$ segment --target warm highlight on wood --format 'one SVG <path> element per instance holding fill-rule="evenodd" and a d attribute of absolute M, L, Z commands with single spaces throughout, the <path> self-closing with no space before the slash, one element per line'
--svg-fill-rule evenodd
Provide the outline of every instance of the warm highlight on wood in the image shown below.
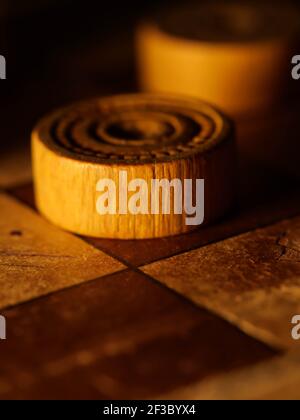
<path fill-rule="evenodd" d="M 33 162 L 36 200 L 39 210 L 54 224 L 76 233 L 95 237 L 131 239 L 161 237 L 183 233 L 196 227 L 186 225 L 186 213 L 176 215 L 173 207 L 174 189 L 170 189 L 171 214 L 162 214 L 161 208 L 158 214 L 133 214 L 129 212 L 121 214 L 127 204 L 122 200 L 127 195 L 129 201 L 135 193 L 130 191 L 125 192 L 126 186 L 119 184 L 121 170 L 127 173 L 128 183 L 136 179 L 146 180 L 148 187 L 148 202 L 151 203 L 151 180 L 166 180 L 205 179 L 205 224 L 215 221 L 230 209 L 234 201 L 235 169 L 235 152 L 233 131 L 230 122 L 211 107 L 197 100 L 167 96 L 143 95 L 124 95 L 79 103 L 60 110 L 42 119 L 35 129 L 32 136 Z M 117 214 L 98 214 L 97 209 L 97 201 L 100 195 L 98 182 L 105 179 L 109 179 L 115 182 L 117 194 L 116 201 Z M 114 200 L 109 192 L 108 199 Z"/>
<path fill-rule="evenodd" d="M 229 114 L 234 116 L 266 108 L 282 99 L 291 81 L 290 70 L 291 57 L 295 54 L 295 44 L 299 37 L 299 25 L 300 15 L 298 9 L 292 6 L 283 8 L 277 4 L 243 3 L 237 0 L 227 2 L 212 2 L 188 5 L 178 10 L 169 10 L 151 21 L 141 25 L 137 33 L 137 50 L 139 74 L 141 87 L 146 91 L 163 92 L 192 95 L 215 104 Z"/>
<path fill-rule="evenodd" d="M 0 200 L 1 215 L 0 230 L 0 309 L 25 302 L 92 280 L 120 271 L 125 267 L 119 262 L 102 252 L 89 245 L 80 239 L 58 229 L 50 224 L 29 208 L 19 203 L 8 195 L 0 193 Z"/>

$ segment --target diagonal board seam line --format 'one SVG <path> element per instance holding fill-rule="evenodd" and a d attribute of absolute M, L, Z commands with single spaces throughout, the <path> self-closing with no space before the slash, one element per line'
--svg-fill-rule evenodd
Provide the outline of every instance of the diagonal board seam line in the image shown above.
<path fill-rule="evenodd" d="M 188 305 L 193 307 L 198 310 L 199 310 L 203 309 L 201 308 L 189 299 L 174 290 L 171 289 L 164 284 L 160 282 L 146 273 L 142 272 L 139 267 L 135 266 L 128 261 L 120 257 L 105 247 L 101 246 L 98 247 L 100 248 L 96 247 L 96 249 L 100 249 L 103 253 L 104 252 L 111 257 L 116 259 L 123 264 L 128 266 L 128 270 L 124 270 L 125 272 L 130 270 L 133 271 L 144 278 L 150 281 L 161 288 L 167 291 L 168 293 L 173 295 L 180 299 L 183 302 Z M 222 319 L 221 317 L 217 316 L 218 318 Z M 206 308 L 205 311 L 209 312 Z M 89 243 L 88 240 L 87 243 Z"/>
<path fill-rule="evenodd" d="M 236 330 L 240 333 L 248 336 L 248 335 L 216 313 L 214 313 L 208 308 L 203 307 L 198 305 L 187 297 L 186 297 L 179 292 L 170 288 L 166 285 L 148 274 L 142 271 L 140 268 L 133 265 L 119 257 L 109 250 L 102 246 L 98 246 L 100 250 L 106 253 L 110 256 L 116 259 L 123 264 L 127 264 L 129 269 L 133 271 L 157 286 L 158 286 L 174 296 L 180 299 L 180 301 L 192 307 L 198 311 L 203 310 L 210 314 L 213 314 L 217 318 L 230 325 Z M 252 337 L 250 337 L 256 341 L 259 341 Z M 126 269 L 125 272 L 130 270 Z M 266 347 L 270 347 L 267 344 Z M 261 343 L 264 344 L 266 343 Z"/>
<path fill-rule="evenodd" d="M 137 267 L 136 266 L 130 263 L 130 262 L 116 254 L 115 254 L 109 250 L 105 247 L 101 246 L 96 246 L 92 243 L 85 237 L 71 232 L 67 232 L 71 235 L 78 238 L 90 246 L 94 249 L 102 251 L 102 252 L 111 257 L 115 259 L 126 267 L 133 270 Z M 27 203 L 14 194 L 13 188 L 11 188 L 6 191 L 5 192 L 21 204 L 24 205 L 29 208 L 37 214 L 39 215 L 39 213 L 36 208 L 31 206 Z M 31 185 L 31 183 L 27 183 L 20 187 L 26 187 L 30 185 Z M 1 188 L 0 191 L 1 193 Z"/>
<path fill-rule="evenodd" d="M 290 216 L 280 217 L 276 217 L 272 220 L 260 223 L 254 228 L 248 227 L 238 229 L 235 233 L 231 235 L 230 233 L 222 235 L 220 238 L 211 240 L 202 245 L 195 245 L 188 248 L 184 250 L 180 250 L 177 252 L 171 253 L 167 256 L 159 258 L 155 258 L 150 260 L 145 263 L 141 263 L 137 265 L 132 264 L 129 260 L 121 257 L 102 245 L 95 246 L 92 242 L 89 242 L 87 238 L 76 234 L 68 231 L 68 233 L 82 240 L 93 248 L 100 250 L 111 257 L 112 257 L 127 267 L 134 270 L 138 267 L 141 268 L 150 264 L 158 262 L 190 252 L 198 249 L 207 247 L 226 240 L 228 239 L 237 237 L 241 235 L 256 231 L 263 228 L 266 228 L 280 222 L 283 222 L 287 220 L 291 220 L 300 216 L 300 208 L 298 213 L 298 211 L 289 217 Z M 18 197 L 14 195 L 13 191 L 8 190 L 8 194 L 18 201 L 18 202 L 34 211 L 35 213 L 39 215 L 39 213 L 35 207 L 33 208 L 27 203 Z M 24 186 L 32 185 L 30 183 L 26 183 Z"/>
<path fill-rule="evenodd" d="M 265 347 L 273 351 L 275 349 L 271 347 L 252 336 L 250 336 L 227 320 L 218 314 L 212 311 L 208 308 L 198 305 L 187 297 L 186 297 L 179 292 L 170 288 L 166 285 L 141 270 L 140 268 L 133 265 L 119 257 L 109 250 L 102 246 L 98 246 L 100 250 L 106 253 L 110 256 L 117 259 L 122 263 L 128 266 L 129 269 L 135 272 L 152 283 L 168 292 L 170 294 L 177 297 L 181 302 L 186 304 L 191 307 L 192 307 L 198 311 L 202 310 L 214 316 L 218 319 L 228 324 L 233 328 L 239 333 L 248 337 L 249 337 L 255 341 L 265 345 Z M 129 271 L 128 269 L 123 272 Z"/>
<path fill-rule="evenodd" d="M 276 224 L 285 222 L 296 219 L 300 217 L 300 212 L 290 217 L 285 217 L 281 219 L 277 219 L 274 221 L 260 224 L 256 227 L 252 229 L 242 229 L 231 236 L 227 235 L 219 239 L 209 241 L 203 245 L 199 245 L 199 244 L 187 249 L 172 253 L 165 257 L 160 258 L 148 261 L 149 262 L 139 264 L 137 268 L 142 268 L 152 264 L 160 262 L 179 256 L 189 253 L 198 249 L 209 247 L 216 244 L 223 242 L 227 240 L 237 238 L 241 236 L 249 233 L 258 231 L 265 228 L 271 227 Z"/>
<path fill-rule="evenodd" d="M 291 249 L 298 251 L 299 226 L 300 218 L 296 217 L 275 224 L 265 229 L 259 229 L 255 232 L 230 239 L 212 247 L 185 253 L 178 257 L 167 259 L 160 263 L 146 265 L 142 270 L 146 272 L 158 280 L 184 294 L 201 307 L 207 307 L 209 311 L 216 313 L 236 326 L 247 334 L 277 349 L 287 350 L 292 347 L 293 342 L 288 326 L 293 315 L 298 313 L 299 303 L 297 296 L 299 292 L 299 258 L 291 258 L 283 261 L 288 264 L 278 269 L 274 267 L 285 251 Z M 178 277 L 174 276 L 171 268 L 178 264 Z M 210 263 L 218 265 L 221 260 L 221 266 L 212 272 Z M 232 288 L 222 288 L 220 280 L 227 282 Z M 240 279 L 243 286 L 254 285 L 257 287 L 246 287 L 236 288 Z M 195 260 L 190 269 L 185 269 L 191 260 Z M 290 260 L 297 264 L 295 269 L 290 264 Z M 285 250 L 277 249 L 279 244 Z M 232 271 L 234 277 L 229 281 Z M 238 266 L 233 270 L 233 265 Z M 280 241 L 286 237 L 286 241 Z"/>
<path fill-rule="evenodd" d="M 95 278 L 89 280 L 85 280 L 77 284 L 70 285 L 58 290 L 51 291 L 45 294 L 38 296 L 32 298 L 18 303 L 5 306 L 1 309 L 1 313 L 5 313 L 7 311 L 13 310 L 16 308 L 22 308 L 22 306 L 28 305 L 33 303 L 42 299 L 46 299 L 54 295 L 58 295 L 63 293 L 83 286 L 90 283 L 100 281 L 104 281 L 108 280 L 115 275 L 125 273 L 131 271 L 127 268 L 121 269 L 112 273 L 107 274 L 103 276 L 99 276 Z"/>
<path fill-rule="evenodd" d="M 137 266 L 133 264 L 129 261 L 126 259 L 121 257 L 102 245 L 96 246 L 92 243 L 90 243 L 88 239 L 84 237 L 77 235 L 76 236 L 91 246 L 95 249 L 99 250 L 103 252 L 109 256 L 115 259 L 119 262 L 126 266 L 130 269 L 135 270 L 137 269 Z"/>
<path fill-rule="evenodd" d="M 112 257 L 121 262 L 124 266 L 137 272 L 142 273 L 142 271 L 138 270 L 135 266 L 126 261 L 125 261 L 118 256 L 112 255 Z M 173 292 L 175 291 L 170 290 L 170 288 L 166 287 L 166 288 L 170 294 L 170 292 L 174 293 L 182 299 L 183 299 L 190 304 L 188 305 L 194 304 L 187 298 L 183 298 L 183 296 L 179 293 Z M 37 298 L 44 297 L 50 294 L 53 294 L 70 288 L 73 286 L 68 286 L 70 287 L 65 287 L 60 290 L 44 294 L 46 295 L 37 296 Z M 88 281 L 98 280 L 100 278 L 104 279 L 102 278 L 107 277 L 105 276 L 97 276 L 96 278 L 81 282 L 77 285 L 74 285 L 74 287 L 79 286 L 84 283 Z M 105 254 L 110 255 L 112 252 L 103 247 L 99 247 Z M 158 284 L 162 287 L 162 284 L 151 277 L 147 277 Z M 218 318 L 223 320 L 224 321 L 223 317 L 217 314 L 215 314 Z M 213 312 L 207 308 L 205 308 L 208 313 L 209 313 Z M 120 269 L 116 271 L 118 272 L 126 271 L 126 269 L 124 270 Z M 89 246 L 93 247 L 94 249 L 98 249 L 95 247 L 89 243 Z M 199 311 L 199 306 L 195 305 L 192 305 L 198 308 Z M 110 274 L 106 275 L 110 278 Z M 179 252 L 180 255 L 183 252 Z M 142 274 L 145 276 L 145 273 Z M 13 306 L 17 306 L 15 305 L 10 305 Z M 29 300 L 27 302 L 31 300 L 29 298 Z M 88 241 L 83 241 L 86 242 Z"/>
<path fill-rule="evenodd" d="M 271 226 L 276 223 L 287 220 L 290 220 L 286 218 L 276 220 L 269 223 L 259 225 L 254 228 L 245 229 L 241 229 L 236 232 L 232 236 L 226 234 L 218 239 L 213 239 L 209 241 L 202 245 L 200 244 L 192 246 L 186 249 L 171 253 L 164 257 L 159 257 L 151 259 L 145 263 L 141 263 L 136 265 L 129 261 L 128 259 L 121 257 L 110 249 L 102 245 L 95 245 L 91 242 L 86 237 L 74 234 L 73 235 L 79 238 L 94 248 L 100 250 L 110 256 L 116 259 L 123 264 L 132 269 L 142 268 L 148 265 L 166 260 L 170 258 L 185 254 L 198 249 L 213 245 L 217 243 L 222 242 L 228 239 L 237 237 L 241 235 L 256 231 L 257 230 Z M 298 215 L 292 217 L 300 217 L 300 211 Z"/>
<path fill-rule="evenodd" d="M 237 237 L 250 232 L 254 232 L 259 229 L 265 228 L 274 224 L 295 218 L 300 216 L 300 209 L 295 212 L 289 216 L 279 217 L 281 216 L 276 217 L 272 220 L 260 223 L 258 223 L 256 227 L 242 227 L 235 232 L 231 234 L 230 233 L 222 235 L 220 238 L 207 241 L 206 243 L 202 245 L 200 244 L 192 246 L 184 250 L 180 250 L 177 252 L 172 253 L 167 256 L 159 258 L 159 257 L 150 260 L 145 263 L 142 263 L 135 265 L 125 258 L 123 258 L 113 252 L 102 245 L 94 245 L 91 241 L 90 243 L 86 237 L 70 232 L 68 233 L 79 238 L 92 247 L 101 251 L 114 258 L 120 262 L 127 267 L 133 269 L 137 267 L 141 267 L 183 254 L 193 251 L 197 249 L 202 248 L 224 241 L 228 239 Z M 39 214 L 36 208 L 31 206 L 18 197 L 14 195 L 14 188 L 10 188 L 7 192 L 11 196 L 19 202 L 32 210 L 36 213 Z M 28 182 L 20 186 L 25 187 L 33 184 Z M 293 191 L 293 193 L 297 191 Z"/>
<path fill-rule="evenodd" d="M 125 267 L 131 268 L 135 267 L 133 266 L 131 267 L 130 263 L 128 263 L 124 258 L 124 260 L 117 256 L 110 253 L 103 247 L 97 247 L 90 242 L 83 236 L 73 233 L 69 231 L 65 231 L 65 230 L 52 224 L 52 226 L 54 226 L 58 229 L 63 232 L 67 232 L 68 234 L 81 240 L 95 250 L 101 251 L 107 255 L 117 260 L 122 263 Z M 14 193 L 13 189 L 9 188 L 11 189 L 3 190 L 2 192 L 13 199 L 17 201 L 18 203 L 32 211 L 37 215 L 41 217 L 45 220 L 46 220 L 38 211 L 35 206 L 34 208 L 29 204 L 16 195 Z M 26 183 L 21 186 L 22 187 L 26 187 L 33 184 L 29 183 Z M 61 257 L 69 258 L 69 256 L 63 256 Z M 57 256 L 58 259 L 62 256 Z M 55 256 L 48 256 L 51 257 L 57 257 Z M 0 194 L 1 192 L 1 187 L 0 189 Z M 52 223 L 48 221 L 48 223 L 50 223 L 51 224 Z"/>
<path fill-rule="evenodd" d="M 147 273 L 143 272 L 138 267 L 135 271 L 147 278 L 150 281 L 161 286 L 161 287 L 174 295 L 178 297 L 184 302 L 195 308 L 195 309 L 204 311 L 213 316 L 217 318 L 223 322 L 229 325 L 239 333 L 250 338 L 254 341 L 261 344 L 266 348 L 274 353 L 274 355 L 284 353 L 283 349 L 276 346 L 272 346 L 262 341 L 258 338 L 250 335 L 236 326 L 235 324 L 231 323 L 229 319 L 225 318 L 211 308 L 196 303 L 192 300 L 173 289 L 169 287 L 165 284 L 161 282 Z"/>
<path fill-rule="evenodd" d="M 135 265 L 125 258 L 121 257 L 106 247 L 102 245 L 98 245 L 96 246 L 92 243 L 88 241 L 88 239 L 79 235 L 75 235 L 96 249 L 98 249 L 104 252 L 110 256 L 116 259 L 123 264 L 132 269 L 139 268 L 155 263 L 166 260 L 170 258 L 185 254 L 192 251 L 219 243 L 232 238 L 235 238 L 247 233 L 254 232 L 261 229 L 266 228 L 278 223 L 290 220 L 295 219 L 300 216 L 300 208 L 298 213 L 298 211 L 289 217 L 289 216 L 282 217 L 277 217 L 270 221 L 263 223 L 258 223 L 256 227 L 247 227 L 238 229 L 235 233 L 231 235 L 230 233 L 222 235 L 220 238 L 211 240 L 202 245 L 200 244 L 192 246 L 184 250 L 180 250 L 176 252 L 171 253 L 164 257 L 151 259 L 145 263 L 142 263 Z"/>

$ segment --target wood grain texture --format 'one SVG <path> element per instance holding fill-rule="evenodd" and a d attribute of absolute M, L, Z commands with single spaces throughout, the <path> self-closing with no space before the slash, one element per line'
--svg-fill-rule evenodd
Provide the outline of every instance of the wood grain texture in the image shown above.
<path fill-rule="evenodd" d="M 205 179 L 205 223 L 209 224 L 219 218 L 232 207 L 235 193 L 235 157 L 234 136 L 231 124 L 214 109 L 198 100 L 150 95 L 127 95 L 102 99 L 74 105 L 59 111 L 42 120 L 35 129 L 32 137 L 35 190 L 38 209 L 53 223 L 70 231 L 89 236 L 128 239 L 136 239 L 169 236 L 189 231 L 195 227 L 186 224 L 187 213 L 176 214 L 172 204 L 169 214 L 163 214 L 161 206 L 157 215 L 151 211 L 151 180 L 180 180 L 184 185 L 184 180 Z M 127 214 L 121 214 L 120 207 L 124 200 L 119 196 L 119 187 L 124 194 L 127 187 L 120 186 L 119 177 L 121 171 L 126 172 L 128 181 L 143 179 L 147 184 L 146 196 L 148 203 L 146 212 L 137 210 L 137 215 L 127 210 Z M 98 182 L 105 179 L 113 180 L 116 186 L 117 198 L 109 191 L 109 199 L 117 203 L 116 214 L 98 214 L 96 205 L 100 195 L 97 191 Z M 171 203 L 174 203 L 174 193 L 171 188 Z M 128 200 L 134 195 L 128 192 Z"/>
<path fill-rule="evenodd" d="M 280 101 L 287 92 L 290 80 L 290 60 L 294 53 L 295 42 L 299 40 L 299 10 L 295 7 L 282 7 L 273 3 L 267 4 L 260 2 L 246 2 L 232 1 L 230 2 L 204 2 L 196 6 L 188 3 L 182 7 L 161 12 L 152 22 L 142 24 L 137 32 L 137 45 L 138 67 L 141 86 L 145 91 L 174 93 L 196 96 L 215 104 L 231 115 L 238 115 L 264 109 Z"/>
<path fill-rule="evenodd" d="M 217 223 L 193 231 L 189 233 L 167 238 L 151 239 L 139 241 L 138 246 L 135 240 L 126 241 L 91 238 L 84 238 L 94 246 L 120 258 L 135 266 L 140 266 L 213 243 L 254 229 L 272 224 L 281 220 L 300 215 L 300 192 L 297 180 L 281 172 L 273 171 L 265 165 L 260 165 L 255 161 L 248 164 L 244 164 L 239 173 L 239 188 L 236 209 Z M 27 201 L 30 197 L 30 192 L 25 189 L 18 189 L 13 193 Z"/>
<path fill-rule="evenodd" d="M 152 282 L 150 278 L 138 280 L 137 274 L 120 273 L 94 281 L 20 305 L 4 312 L 9 322 L 9 341 L 0 343 L 1 365 L 0 398 L 126 398 L 156 396 L 191 397 L 201 395 L 188 392 L 195 389 L 192 384 L 203 385 L 201 396 L 209 396 L 208 378 L 221 373 L 225 386 L 217 388 L 212 396 L 227 397 L 251 397 L 253 389 L 264 376 L 252 365 L 273 355 L 270 350 L 212 314 L 189 304 L 180 297 Z M 255 164 L 250 168 L 242 188 L 243 199 L 238 211 L 216 225 L 175 237 L 141 241 L 123 241 L 104 239 L 88 239 L 99 248 L 135 265 L 140 265 L 202 246 L 299 213 L 299 194 L 296 187 L 293 194 L 283 192 L 292 181 L 282 176 L 273 176 L 266 165 L 260 172 Z M 20 92 L 18 111 L 16 111 L 16 98 L 8 97 L 11 107 L 2 111 L 10 132 L 12 124 L 9 115 L 14 115 L 21 135 L 28 132 L 30 122 L 43 112 L 62 103 L 97 94 L 125 91 L 130 91 L 124 77 L 118 74 L 119 60 L 110 72 L 111 79 L 98 71 L 100 54 L 98 42 L 94 56 L 88 59 L 85 47 L 79 54 L 76 49 L 76 59 L 67 66 L 65 57 L 74 53 L 63 48 L 47 67 L 50 77 L 26 85 Z M 299 171 L 297 134 L 298 118 L 293 126 L 289 121 L 281 128 L 281 116 L 270 109 L 267 125 L 265 113 L 258 122 L 256 117 L 247 121 L 247 138 L 255 158 L 268 157 L 273 165 L 291 168 L 291 163 Z M 12 190 L 19 199 L 33 206 L 32 191 L 31 186 Z M 291 370 L 284 367 L 288 375 L 270 376 L 272 387 L 284 383 Z M 232 369 L 251 365 L 240 382 L 237 376 L 231 376 Z M 278 397 L 292 393 L 279 388 L 274 394 Z M 69 274 L 64 287 L 73 282 L 73 276 Z M 79 68 L 89 75 L 82 83 L 82 73 Z M 296 140 L 291 148 L 291 135 Z M 270 185 L 265 185 L 266 178 L 271 180 Z M 4 135 L 3 142 L 7 143 L 8 136 Z M 253 185 L 254 173 L 258 178 Z M 297 365 L 292 367 L 298 375 Z M 246 139 L 239 135 L 244 145 Z M 279 140 L 283 147 L 278 149 Z M 271 183 L 274 187 L 270 196 Z M 111 45 L 105 42 L 109 51 Z"/>
<path fill-rule="evenodd" d="M 213 225 L 197 229 L 190 233 L 167 238 L 140 240 L 138 243 L 134 240 L 100 239 L 88 237 L 82 237 L 86 241 L 101 250 L 124 261 L 131 266 L 137 267 L 203 246 L 262 227 L 272 224 L 281 220 L 297 216 L 300 212 L 300 193 L 297 180 L 279 171 L 275 171 L 270 168 L 252 161 L 247 163 L 243 161 L 240 171 L 237 206 L 236 210 L 219 222 Z M 35 208 L 33 188 L 32 183 L 27 185 L 11 189 L 11 194 L 30 207 Z"/>
<path fill-rule="evenodd" d="M 6 342 L 0 341 L 1 362 L 0 399 L 13 398 L 45 398 L 124 399 L 148 398 L 159 393 L 167 393 L 203 380 L 209 376 L 254 364 L 272 357 L 274 353 L 262 344 L 246 336 L 230 325 L 217 317 L 197 307 L 158 284 L 148 279 L 140 273 L 125 271 L 38 299 L 3 312 L 7 320 L 9 338 Z"/>
<path fill-rule="evenodd" d="M 55 228 L 29 209 L 25 207 L 6 195 L 0 194 L 1 217 L 0 224 L 0 309 L 13 305 L 59 290 L 121 270 L 123 266 L 119 262 L 88 245 L 79 239 Z"/>
<path fill-rule="evenodd" d="M 260 229 L 210 246 L 205 247 L 161 261 L 144 267 L 143 271 L 173 289 L 187 297 L 199 305 L 203 306 L 225 318 L 249 334 L 276 348 L 286 349 L 295 347 L 299 344 L 292 339 L 291 332 L 292 328 L 291 319 L 300 312 L 299 300 L 300 292 L 300 246 L 300 218 L 295 218 L 264 229 Z"/>

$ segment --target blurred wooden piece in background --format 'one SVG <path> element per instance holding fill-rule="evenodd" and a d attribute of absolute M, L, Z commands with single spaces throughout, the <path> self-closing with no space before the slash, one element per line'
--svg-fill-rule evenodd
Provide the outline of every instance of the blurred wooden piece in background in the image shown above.
<path fill-rule="evenodd" d="M 178 9 L 169 9 L 154 20 L 141 25 L 137 33 L 137 56 L 139 75 L 141 86 L 145 91 L 153 91 L 186 94 L 198 97 L 216 105 L 232 116 L 238 116 L 261 110 L 282 102 L 290 94 L 291 74 L 291 59 L 300 40 L 300 13 L 298 8 L 288 3 L 283 5 L 265 2 L 216 1 L 199 3 L 189 3 Z"/>

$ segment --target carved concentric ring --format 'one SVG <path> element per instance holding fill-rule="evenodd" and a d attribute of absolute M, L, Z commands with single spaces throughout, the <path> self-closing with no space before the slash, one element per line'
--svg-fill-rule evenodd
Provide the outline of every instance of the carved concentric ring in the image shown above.
<path fill-rule="evenodd" d="M 209 106 L 197 100 L 147 95 L 126 95 L 109 98 L 97 99 L 72 105 L 58 111 L 43 119 L 36 129 L 39 137 L 46 145 L 61 154 L 72 158 L 99 163 L 104 162 L 135 163 L 161 161 L 184 157 L 203 152 L 222 140 L 228 132 L 229 126 L 227 122 L 219 113 Z"/>
<path fill-rule="evenodd" d="M 32 133 L 32 150 L 36 205 L 40 212 L 56 225 L 75 233 L 87 236 L 126 239 L 158 238 L 187 232 L 203 223 L 207 224 L 219 218 L 229 210 L 234 202 L 235 168 L 235 145 L 233 128 L 228 120 L 212 107 L 198 100 L 175 96 L 147 95 L 140 94 L 98 99 L 72 105 L 57 111 L 40 121 Z M 189 215 L 195 216 L 197 222 L 189 223 Z M 196 201 L 195 215 L 189 206 Z M 158 181 L 159 194 L 154 191 Z M 181 211 L 177 204 L 182 201 Z M 104 207 L 98 203 L 103 199 Z M 170 206 L 168 211 L 168 198 Z"/>

